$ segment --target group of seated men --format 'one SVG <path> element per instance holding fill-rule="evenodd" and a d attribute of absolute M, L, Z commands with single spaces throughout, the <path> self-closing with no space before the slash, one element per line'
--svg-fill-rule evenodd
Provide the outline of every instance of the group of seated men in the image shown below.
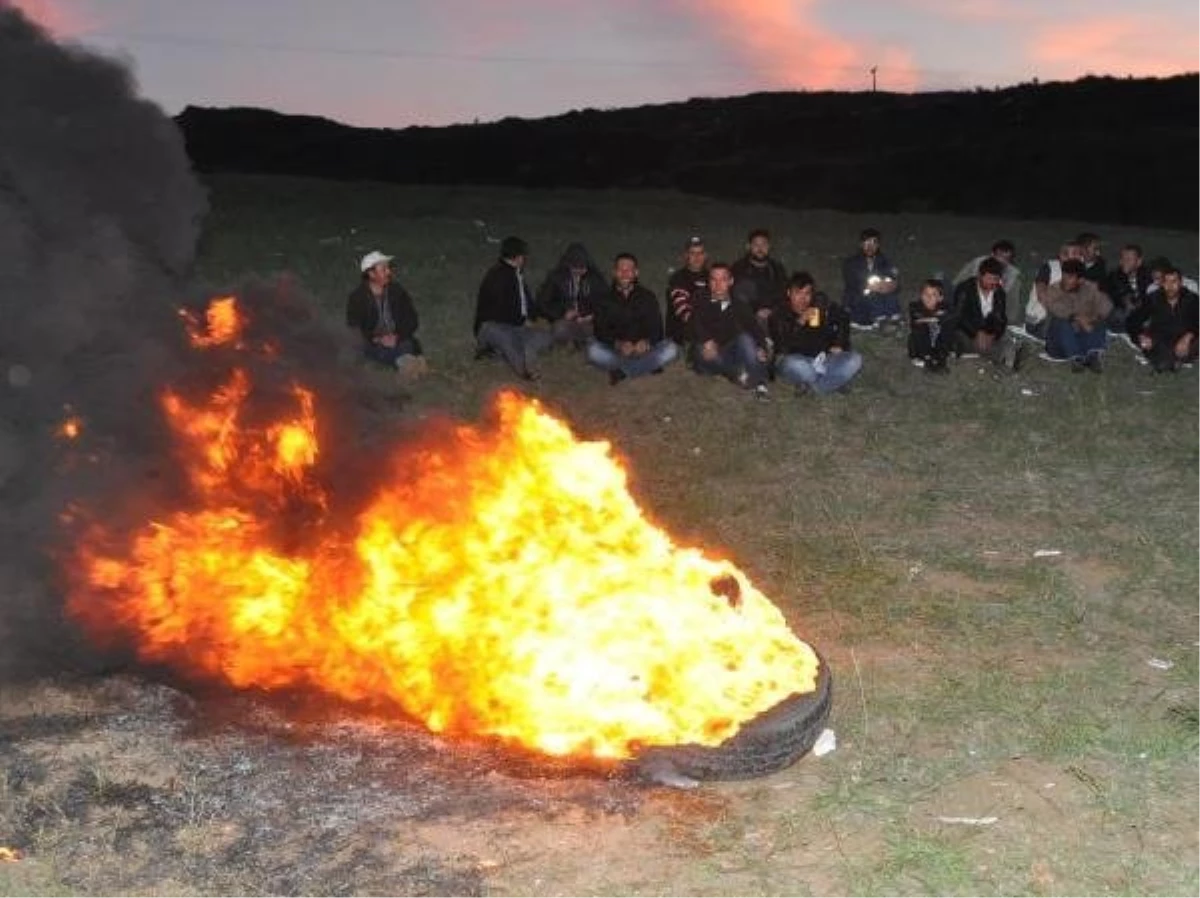
<path fill-rule="evenodd" d="M 477 358 L 500 356 L 520 378 L 537 379 L 537 357 L 555 345 L 582 349 L 589 363 L 607 372 L 611 383 L 659 372 L 681 356 L 696 373 L 723 376 L 760 398 L 769 398 L 768 382 L 776 378 L 803 393 L 843 392 L 862 367 L 862 356 L 851 348 L 851 330 L 907 332 L 909 357 L 930 372 L 945 372 L 952 356 L 979 355 L 1013 371 L 1022 364 L 1028 340 L 1045 342 L 1045 358 L 1070 361 L 1074 371 L 1099 370 L 1110 331 L 1126 337 L 1156 371 L 1172 371 L 1195 361 L 1198 350 L 1196 286 L 1165 259 L 1144 265 L 1140 247 L 1123 246 L 1117 268 L 1107 272 L 1095 235 L 1080 235 L 1037 272 L 1027 301 L 1010 315 L 1009 302 L 1018 295 L 1020 276 L 1011 242 L 997 241 L 990 254 L 969 261 L 948 287 L 939 277 L 926 280 L 904 316 L 900 305 L 900 270 L 882 254 L 880 232 L 869 228 L 860 234 L 859 251 L 844 260 L 841 303 L 830 301 L 807 271 L 791 273 L 771 254 L 770 233 L 758 228 L 748 235 L 745 254 L 732 264 L 710 261 L 701 237 L 686 240 L 683 265 L 669 277 L 664 302 L 639 282 L 638 259 L 629 252 L 618 253 L 606 278 L 581 243 L 572 243 L 535 291 L 526 276 L 529 246 L 517 236 L 503 239 L 498 258 L 479 283 L 473 327 Z M 410 374 L 424 372 L 424 359 L 416 334 L 418 317 L 410 295 L 393 280 L 389 257 L 374 251 L 361 259 L 362 282 L 347 300 L 346 322 L 361 332 L 366 357 Z"/>

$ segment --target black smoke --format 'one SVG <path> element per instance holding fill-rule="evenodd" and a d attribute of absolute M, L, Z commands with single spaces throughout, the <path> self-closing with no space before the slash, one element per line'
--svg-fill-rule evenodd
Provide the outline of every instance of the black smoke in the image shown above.
<path fill-rule="evenodd" d="M 63 525 L 63 516 L 82 507 L 116 533 L 138 527 L 160 503 L 172 501 L 184 488 L 157 405 L 164 384 L 199 393 L 214 387 L 229 368 L 223 354 L 190 351 L 178 310 L 186 305 L 200 309 L 207 293 L 189 280 L 207 202 L 175 123 L 156 105 L 138 96 L 131 74 L 121 63 L 78 47 L 60 45 L 8 3 L 0 0 L 0 628 L 0 678 L 72 667 L 87 669 L 103 660 L 92 654 L 62 612 L 72 529 Z M 285 282 L 248 284 L 236 292 L 251 316 L 251 335 L 272 350 L 238 362 L 252 368 L 258 410 L 292 399 L 288 386 L 297 372 L 325 398 L 318 411 L 327 423 L 352 411 L 344 379 L 329 362 L 338 352 L 326 324 L 297 286 Z M 71 414 L 82 419 L 78 439 L 65 441 L 57 431 Z"/>

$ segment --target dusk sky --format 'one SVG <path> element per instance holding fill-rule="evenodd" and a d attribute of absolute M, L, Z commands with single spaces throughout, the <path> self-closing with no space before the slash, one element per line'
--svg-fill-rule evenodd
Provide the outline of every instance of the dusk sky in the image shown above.
<path fill-rule="evenodd" d="M 11 0 L 60 38 L 128 59 L 142 93 L 174 115 L 186 105 L 267 107 L 284 112 L 320 115 L 350 124 L 389 127 L 549 115 L 586 107 L 609 108 L 766 90 L 869 89 L 874 65 L 880 90 L 913 91 L 1003 86 L 1024 81 L 1072 79 L 1087 74 L 1160 76 L 1198 70 L 1200 19 L 1195 0 L 888 0 L 742 0 L 560 0 L 68 0 Z"/>

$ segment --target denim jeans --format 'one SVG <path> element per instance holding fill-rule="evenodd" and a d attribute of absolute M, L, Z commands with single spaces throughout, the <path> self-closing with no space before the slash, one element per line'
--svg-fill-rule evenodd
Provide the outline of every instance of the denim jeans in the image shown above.
<path fill-rule="evenodd" d="M 901 310 L 897 291 L 889 294 L 869 293 L 854 299 L 851 304 L 851 308 L 847 310 L 856 324 L 869 325 L 876 323 L 880 319 L 892 318 L 901 316 Z"/>
<path fill-rule="evenodd" d="M 477 335 L 477 344 L 479 349 L 490 349 L 498 351 L 515 373 L 524 376 L 533 370 L 537 356 L 550 347 L 553 340 L 551 331 L 534 328 L 527 325 L 514 325 L 488 321 L 481 325 Z"/>
<path fill-rule="evenodd" d="M 594 339 L 589 342 L 586 351 L 587 362 L 605 371 L 620 371 L 630 378 L 646 375 L 669 364 L 677 358 L 679 353 L 678 347 L 673 341 L 664 340 L 654 345 L 645 353 L 626 356 L 620 354 L 607 344 Z"/>
<path fill-rule="evenodd" d="M 398 359 L 406 355 L 422 355 L 422 348 L 418 339 L 414 337 L 407 340 L 398 341 L 394 347 L 389 347 L 373 342 L 364 342 L 364 358 L 386 366 L 394 368 Z"/>
<path fill-rule="evenodd" d="M 703 358 L 701 345 L 695 345 L 693 366 L 697 373 L 722 375 L 747 387 L 754 387 L 765 383 L 767 376 L 766 364 L 758 360 L 758 347 L 751 335 L 743 333 L 718 348 L 718 354 L 715 359 L 707 360 Z"/>
<path fill-rule="evenodd" d="M 1073 324 L 1067 319 L 1052 317 L 1049 322 L 1046 341 L 1046 352 L 1051 358 L 1064 359 L 1083 358 L 1092 353 L 1102 353 L 1105 349 L 1107 341 L 1107 327 L 1102 323 L 1095 324 L 1091 331 L 1077 330 Z"/>
<path fill-rule="evenodd" d="M 551 329 L 554 344 L 562 346 L 573 345 L 580 347 L 585 346 L 591 339 L 593 335 L 593 319 L 591 317 L 584 319 L 575 318 L 570 320 L 563 318 L 554 322 Z"/>
<path fill-rule="evenodd" d="M 795 354 L 781 356 L 776 361 L 776 373 L 780 379 L 794 386 L 807 386 L 817 393 L 822 394 L 833 392 L 845 385 L 861 370 L 863 359 L 859 353 L 849 350 L 836 353 L 824 353 L 823 372 L 816 363 L 816 358 Z"/>

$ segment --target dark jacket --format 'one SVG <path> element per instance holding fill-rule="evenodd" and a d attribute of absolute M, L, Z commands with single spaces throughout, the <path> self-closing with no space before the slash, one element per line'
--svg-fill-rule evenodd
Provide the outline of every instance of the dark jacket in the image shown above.
<path fill-rule="evenodd" d="M 1099 285 L 1103 283 L 1107 275 L 1107 268 L 1105 259 L 1101 256 L 1097 256 L 1089 263 L 1085 263 L 1084 279 L 1091 281 Z"/>
<path fill-rule="evenodd" d="M 972 278 L 956 286 L 950 305 L 950 313 L 959 331 L 973 338 L 981 331 L 996 337 L 1004 336 L 1007 326 L 1007 295 L 1002 286 L 997 286 L 993 293 L 991 312 L 985 317 L 983 313 L 976 278 Z"/>
<path fill-rule="evenodd" d="M 1200 339 L 1200 300 L 1195 293 L 1183 288 L 1176 304 L 1172 306 L 1161 290 L 1155 291 L 1143 305 L 1133 311 L 1128 320 L 1129 334 L 1135 338 L 1142 334 L 1147 334 L 1157 346 L 1173 344 L 1186 333 L 1191 332 L 1195 339 Z"/>
<path fill-rule="evenodd" d="M 683 344 L 691 340 L 689 321 L 692 315 L 693 305 L 700 294 L 708 292 L 708 271 L 707 267 L 698 272 L 693 272 L 685 267 L 676 271 L 670 276 L 666 290 L 666 299 L 664 313 L 665 336 L 677 343 Z"/>
<path fill-rule="evenodd" d="M 478 289 L 473 331 L 477 334 L 483 322 L 494 322 L 519 326 L 536 316 L 535 300 L 526 279 L 524 286 L 526 312 L 522 315 L 520 281 L 515 268 L 502 259 L 496 262 L 485 274 Z"/>
<path fill-rule="evenodd" d="M 698 346 L 710 340 L 723 347 L 744 332 L 751 335 L 760 348 L 766 346 L 766 336 L 761 327 L 754 312 L 746 302 L 732 298 L 724 302 L 714 301 L 706 290 L 696 298 L 691 317 L 691 338 L 694 345 Z"/>
<path fill-rule="evenodd" d="M 606 292 L 608 287 L 604 277 L 592 261 L 581 244 L 575 243 L 569 245 L 555 268 L 549 272 L 537 291 L 538 312 L 552 322 L 564 318 L 569 309 L 575 308 L 581 318 L 594 315 L 596 299 Z M 576 283 L 568 260 L 577 253 L 587 260 L 587 268 L 580 280 Z"/>
<path fill-rule="evenodd" d="M 897 283 L 896 291 L 890 296 L 898 296 L 900 287 L 899 271 L 881 251 L 875 255 L 873 266 L 869 267 L 867 257 L 860 252 L 845 259 L 842 264 L 843 288 L 843 304 L 847 309 L 854 308 L 856 303 L 868 294 L 867 281 L 872 274 L 893 279 Z"/>
<path fill-rule="evenodd" d="M 619 341 L 637 342 L 644 339 L 652 345 L 661 342 L 664 337 L 664 327 L 658 299 L 653 292 L 636 283 L 628 296 L 624 296 L 614 283 L 605 293 L 597 298 L 594 322 L 594 335 L 596 340 L 612 347 Z"/>
<path fill-rule="evenodd" d="M 785 299 L 788 276 L 786 269 L 779 260 L 768 256 L 764 264 L 756 266 L 748 253 L 732 264 L 731 271 L 734 278 L 733 293 L 744 300 L 756 311 L 765 308 L 772 308 Z"/>
<path fill-rule="evenodd" d="M 845 350 L 850 349 L 850 323 L 849 316 L 842 306 L 831 303 L 823 293 L 816 293 L 809 308 L 817 312 L 799 317 L 786 300 L 776 304 L 769 319 L 769 328 L 776 356 L 799 355 L 812 358 L 835 347 Z"/>
<path fill-rule="evenodd" d="M 1110 297 L 1115 307 L 1123 309 L 1135 308 L 1143 303 L 1146 297 L 1148 288 L 1153 282 L 1150 272 L 1143 266 L 1138 266 L 1132 274 L 1128 275 L 1119 268 L 1109 271 L 1101 285 L 1101 289 Z"/>
<path fill-rule="evenodd" d="M 367 342 L 371 342 L 376 335 L 380 312 L 379 305 L 365 280 L 347 297 L 346 310 L 346 324 L 359 330 Z M 407 340 L 414 336 L 419 324 L 418 314 L 411 297 L 400 285 L 393 282 L 388 284 L 385 289 L 384 299 L 388 304 L 398 340 Z"/>

